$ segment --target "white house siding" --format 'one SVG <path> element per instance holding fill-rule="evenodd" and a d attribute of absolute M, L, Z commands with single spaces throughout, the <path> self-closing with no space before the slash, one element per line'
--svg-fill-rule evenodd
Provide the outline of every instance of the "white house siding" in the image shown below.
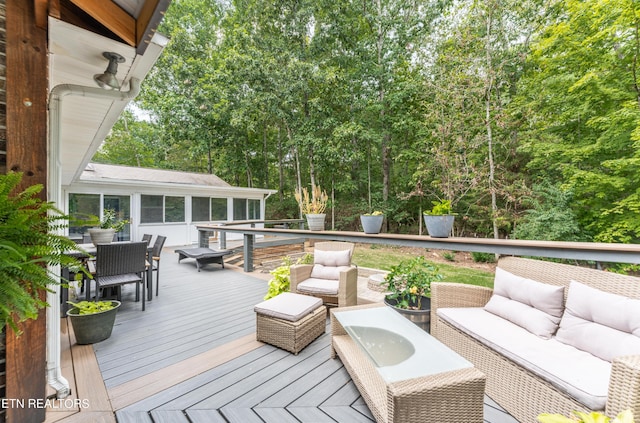
<path fill-rule="evenodd" d="M 206 221 L 192 222 L 191 197 L 227 198 L 227 222 L 233 221 L 233 199 L 260 200 L 260 219 L 264 220 L 265 202 L 267 197 L 277 191 L 273 190 L 233 187 L 213 175 L 204 175 L 181 172 L 152 170 L 145 175 L 145 169 L 91 164 L 100 170 L 100 177 L 96 177 L 96 172 L 91 172 L 87 178 L 84 171 L 82 179 L 62 188 L 65 201 L 65 212 L 69 213 L 69 199 L 71 194 L 93 194 L 130 196 L 131 228 L 131 240 L 140 240 L 144 233 L 167 236 L 165 246 L 197 244 L 198 240 L 197 225 L 213 223 L 218 222 Z M 141 195 L 175 196 L 185 198 L 185 223 L 141 223 Z M 241 238 L 241 234 L 229 234 L 227 238 L 231 240 Z M 180 183 L 165 182 L 161 179 L 171 179 L 180 180 Z M 199 185 L 210 181 L 218 186 Z M 201 184 L 189 184 L 190 177 Z M 134 175 L 139 180 L 125 179 Z M 153 177 L 156 181 L 144 180 Z M 107 172 L 109 177 L 103 177 Z"/>

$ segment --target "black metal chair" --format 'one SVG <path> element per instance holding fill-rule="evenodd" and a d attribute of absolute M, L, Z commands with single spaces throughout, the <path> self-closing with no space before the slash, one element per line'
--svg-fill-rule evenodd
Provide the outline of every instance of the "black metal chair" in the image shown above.
<path fill-rule="evenodd" d="M 121 301 L 121 286 L 127 284 L 136 283 L 136 301 L 140 300 L 140 286 L 142 286 L 142 310 L 145 310 L 146 261 L 148 245 L 144 240 L 139 242 L 103 244 L 97 245 L 96 260 L 95 264 L 96 268 L 94 280 L 96 281 L 96 299 L 99 292 L 108 288 L 117 288 L 117 299 Z"/>
<path fill-rule="evenodd" d="M 159 289 L 159 269 L 161 253 L 163 247 L 166 240 L 166 236 L 157 235 L 152 251 L 152 260 L 151 264 L 152 268 L 152 272 L 156 272 L 156 296 L 158 295 Z"/>

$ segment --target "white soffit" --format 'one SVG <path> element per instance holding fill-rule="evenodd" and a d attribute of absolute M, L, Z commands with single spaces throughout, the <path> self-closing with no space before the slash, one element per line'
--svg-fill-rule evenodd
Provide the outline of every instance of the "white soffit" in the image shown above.
<path fill-rule="evenodd" d="M 92 75 L 104 73 L 109 61 L 102 56 L 102 52 L 109 51 L 115 52 L 125 57 L 125 62 L 119 65 L 116 77 L 121 83 L 123 92 L 129 90 L 128 80 L 133 77 L 143 80 L 156 62 L 168 41 L 164 36 L 156 33 L 144 55 L 136 55 L 135 48 L 99 35 L 62 21 L 49 18 L 49 90 L 60 84 L 70 84 L 97 88 Z M 60 113 L 60 151 L 61 185 L 68 185 L 78 178 L 97 150 L 126 106 L 128 102 L 69 95 L 63 98 Z"/>

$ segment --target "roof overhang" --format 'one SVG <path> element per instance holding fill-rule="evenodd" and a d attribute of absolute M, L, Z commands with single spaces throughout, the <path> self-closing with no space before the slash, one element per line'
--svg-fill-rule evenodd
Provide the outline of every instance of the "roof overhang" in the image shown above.
<path fill-rule="evenodd" d="M 108 62 L 101 54 L 106 51 L 116 52 L 125 58 L 125 62 L 120 64 L 116 75 L 122 86 L 122 91 L 127 91 L 130 78 L 135 78 L 142 81 L 155 64 L 169 39 L 156 32 L 148 44 L 143 55 L 137 54 L 135 47 L 95 33 L 63 21 L 49 17 L 49 91 L 60 84 L 70 84 L 76 86 L 97 87 L 92 76 L 105 72 Z M 61 170 L 60 185 L 68 185 L 79 178 L 81 174 L 127 105 L 129 100 L 118 100 L 71 95 L 65 97 L 60 107 L 58 122 L 51 122 L 51 126 L 59 124 L 59 166 Z"/>

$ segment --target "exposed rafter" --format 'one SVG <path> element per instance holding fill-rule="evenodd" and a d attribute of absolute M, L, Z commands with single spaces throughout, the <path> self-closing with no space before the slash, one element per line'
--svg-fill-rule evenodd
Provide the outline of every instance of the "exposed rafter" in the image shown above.
<path fill-rule="evenodd" d="M 95 19 L 115 34 L 128 44 L 132 46 L 137 46 L 136 33 L 136 20 L 116 4 L 111 1 L 79 0 L 71 0 L 71 2 L 80 8 L 89 15 Z"/>
<path fill-rule="evenodd" d="M 67 0 L 72 4 L 100 24 L 119 39 L 131 46 L 136 47 L 137 54 L 143 54 L 172 0 L 141 0 L 142 6 L 137 17 L 131 15 L 112 0 Z M 40 28 L 46 29 L 48 16 L 65 20 L 61 12 L 61 0 L 33 0 L 36 25 Z"/>

